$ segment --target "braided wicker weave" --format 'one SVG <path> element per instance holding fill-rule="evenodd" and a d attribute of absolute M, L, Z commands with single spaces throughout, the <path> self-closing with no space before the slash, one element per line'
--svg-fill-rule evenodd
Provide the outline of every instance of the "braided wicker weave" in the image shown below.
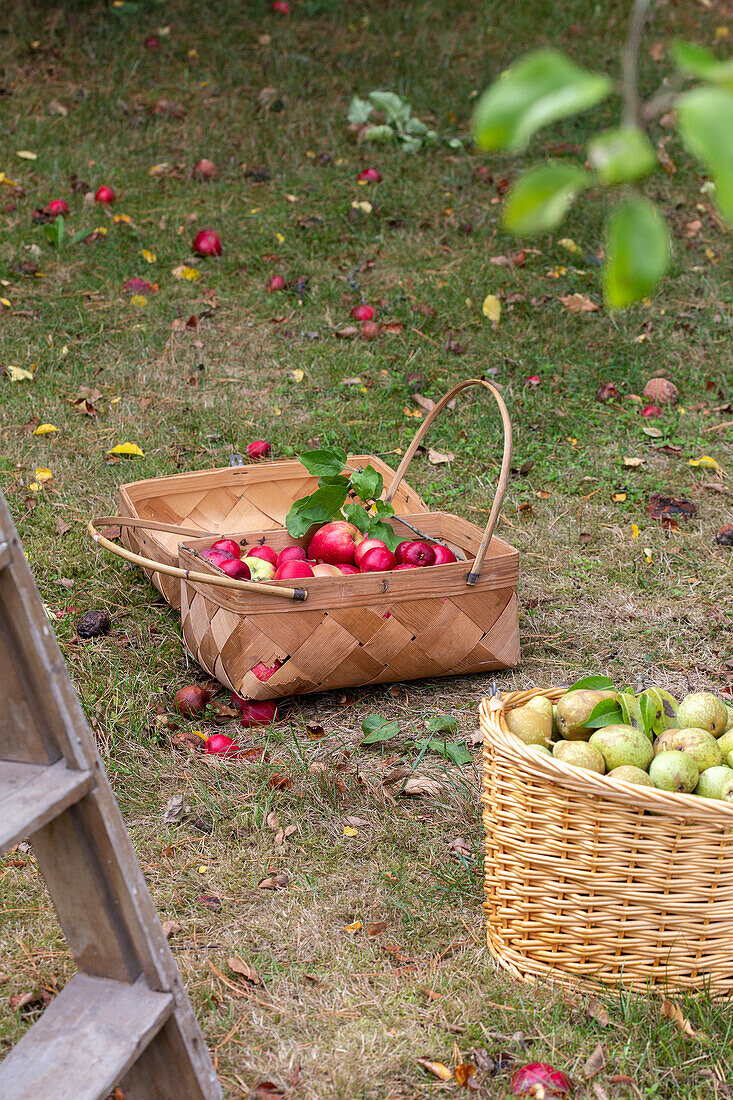
<path fill-rule="evenodd" d="M 540 694 L 556 702 L 564 693 L 562 688 L 514 693 L 481 702 L 480 719 L 483 736 L 483 817 L 486 833 L 485 879 L 488 946 L 494 958 L 518 979 L 533 980 L 551 975 L 562 982 L 607 983 L 635 991 L 710 989 L 716 996 L 733 991 L 733 805 L 629 784 L 563 763 L 530 749 L 507 728 L 503 715 Z"/>

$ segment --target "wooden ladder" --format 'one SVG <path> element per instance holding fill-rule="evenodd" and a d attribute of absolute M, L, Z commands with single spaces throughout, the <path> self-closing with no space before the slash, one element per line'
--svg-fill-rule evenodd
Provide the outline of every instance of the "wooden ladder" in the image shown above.
<path fill-rule="evenodd" d="M 0 1065 L 1 1100 L 103 1100 L 119 1085 L 126 1100 L 214 1100 L 222 1095 L 212 1064 L 68 672 L 37 591 L 4 498 L 0 492 L 0 756 L 0 853 L 28 836 L 78 971 Z"/>

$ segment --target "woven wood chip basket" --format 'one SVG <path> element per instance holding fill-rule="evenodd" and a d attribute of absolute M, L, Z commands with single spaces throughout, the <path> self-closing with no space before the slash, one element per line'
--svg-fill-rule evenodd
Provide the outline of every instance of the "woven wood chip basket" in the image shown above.
<path fill-rule="evenodd" d="M 602 983 L 640 992 L 708 989 L 716 997 L 733 991 L 733 805 L 634 785 L 563 763 L 529 748 L 505 726 L 504 714 L 540 694 L 556 702 L 565 691 L 553 689 L 509 693 L 502 698 L 484 699 L 479 710 L 483 741 L 483 817 L 486 833 L 485 880 L 488 947 L 493 957 L 515 977 L 530 981 L 550 976 L 562 982 L 592 986 Z"/>
<path fill-rule="evenodd" d="M 141 556 L 169 566 L 178 566 L 178 544 L 184 535 L 245 533 L 281 528 L 294 501 L 316 489 L 317 481 L 297 459 L 179 474 L 124 484 L 119 489 L 119 513 L 123 519 L 152 521 L 170 527 L 166 530 L 129 526 L 122 529 L 122 545 Z M 173 607 L 181 609 L 180 579 L 145 568 L 149 578 Z M 394 500 L 396 510 L 404 514 L 428 511 L 427 506 L 413 489 L 403 481 Z M 371 464 L 389 485 L 396 472 L 378 457 L 371 455 L 355 455 L 348 458 L 349 465 L 362 467 Z M 113 524 L 119 517 L 107 517 Z"/>

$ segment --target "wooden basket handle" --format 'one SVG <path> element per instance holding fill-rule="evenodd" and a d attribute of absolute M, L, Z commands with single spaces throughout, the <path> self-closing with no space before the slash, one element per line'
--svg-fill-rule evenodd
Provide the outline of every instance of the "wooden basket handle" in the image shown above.
<path fill-rule="evenodd" d="M 418 447 L 437 416 L 455 396 L 468 387 L 482 386 L 490 391 L 498 404 L 504 430 L 504 445 L 502 463 L 499 478 L 490 513 L 481 544 L 476 555 L 472 571 L 467 574 L 466 583 L 471 585 L 477 582 L 503 503 L 509 479 L 512 454 L 512 425 L 505 403 L 497 387 L 483 379 L 468 379 L 454 386 L 432 409 L 420 426 L 405 454 L 385 495 L 386 502 L 391 500 L 405 475 Z"/>
<path fill-rule="evenodd" d="M 187 537 L 208 537 L 219 538 L 223 537 L 219 532 L 208 532 L 199 528 L 193 529 L 185 528 L 172 524 L 159 521 L 116 515 L 97 518 L 94 522 L 95 526 L 143 527 L 147 529 L 178 534 Z"/>
<path fill-rule="evenodd" d="M 116 544 L 99 533 L 95 525 L 107 521 L 109 516 L 88 522 L 88 531 L 92 539 L 111 553 L 135 564 L 159 573 L 204 584 L 288 599 L 295 601 L 303 601 L 307 599 L 307 591 L 302 588 L 291 588 L 263 582 L 237 580 L 224 576 L 189 571 L 144 557 Z M 171 525 L 159 524 L 155 529 L 169 529 L 184 534 L 185 530 Z M 144 522 L 140 523 L 129 521 L 124 525 L 131 526 L 149 526 Z M 191 533 L 201 537 L 207 537 L 205 532 L 197 531 Z M 115 517 L 116 522 L 126 517 Z"/>

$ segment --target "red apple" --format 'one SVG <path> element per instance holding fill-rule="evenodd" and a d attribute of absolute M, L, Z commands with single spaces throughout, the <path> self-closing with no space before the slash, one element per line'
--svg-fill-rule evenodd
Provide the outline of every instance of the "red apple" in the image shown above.
<path fill-rule="evenodd" d="M 250 571 L 251 579 L 257 581 L 263 581 L 272 580 L 275 575 L 275 567 L 271 562 L 267 561 L 260 557 L 248 556 L 242 559 L 244 564 L 246 564 Z"/>
<path fill-rule="evenodd" d="M 271 445 L 269 442 L 260 440 L 249 443 L 246 448 L 248 457 L 255 460 L 269 456 L 271 452 Z"/>
<path fill-rule="evenodd" d="M 642 417 L 647 418 L 655 418 L 661 415 L 661 410 L 658 406 L 652 405 L 648 405 L 643 408 L 641 413 Z"/>
<path fill-rule="evenodd" d="M 421 568 L 420 566 L 413 564 L 407 563 L 403 563 L 395 566 L 393 571 L 396 571 Z"/>
<path fill-rule="evenodd" d="M 212 545 L 211 549 L 224 551 L 236 558 L 241 558 L 242 554 L 241 548 L 235 540 L 226 538 L 217 541 Z"/>
<path fill-rule="evenodd" d="M 336 566 L 340 571 L 344 575 L 351 575 L 358 574 L 360 571 L 356 566 L 348 564 L 341 563 Z"/>
<path fill-rule="evenodd" d="M 204 256 L 218 256 L 222 254 L 222 246 L 221 241 L 218 235 L 214 230 L 208 229 L 202 229 L 196 235 L 193 242 L 193 250 L 197 255 Z"/>
<path fill-rule="evenodd" d="M 274 575 L 274 580 L 287 580 L 314 576 L 313 569 L 306 561 L 298 560 L 291 560 L 285 562 L 278 567 Z"/>
<path fill-rule="evenodd" d="M 276 567 L 278 560 L 278 555 L 276 551 L 268 546 L 264 545 L 253 548 L 248 551 L 247 557 L 258 557 Z"/>
<path fill-rule="evenodd" d="M 339 566 L 325 563 L 316 563 L 312 568 L 314 576 L 341 576 L 342 574 Z"/>
<path fill-rule="evenodd" d="M 273 0 L 270 6 L 272 11 L 278 14 L 285 15 L 290 14 L 290 5 L 287 0 Z"/>
<path fill-rule="evenodd" d="M 386 548 L 386 544 L 382 539 L 376 538 L 365 538 L 356 548 L 354 552 L 354 565 L 359 568 L 363 557 L 366 552 L 376 547 Z"/>
<path fill-rule="evenodd" d="M 457 559 L 455 553 L 447 547 L 440 545 L 430 545 L 434 553 L 434 565 L 440 565 L 455 562 Z"/>
<path fill-rule="evenodd" d="M 367 304 L 362 304 L 355 307 L 352 311 L 352 317 L 358 321 L 371 321 L 374 319 L 376 312 L 374 308 Z"/>
<path fill-rule="evenodd" d="M 179 714 L 189 718 L 197 717 L 203 713 L 211 698 L 210 692 L 197 685 L 188 685 L 177 692 L 174 698 L 174 705 Z"/>
<path fill-rule="evenodd" d="M 232 560 L 233 556 L 226 551 L 210 549 L 202 552 L 200 556 L 205 560 L 207 560 L 213 565 L 219 567 L 227 560 Z"/>
<path fill-rule="evenodd" d="M 216 179 L 218 175 L 218 170 L 216 165 L 213 161 L 206 159 L 201 159 L 194 164 L 193 174 L 196 179 L 206 181 Z"/>
<path fill-rule="evenodd" d="M 526 378 L 525 385 L 531 389 L 536 389 L 540 385 L 541 381 L 540 377 L 537 375 L 533 375 Z"/>
<path fill-rule="evenodd" d="M 112 204 L 115 202 L 116 198 L 115 192 L 107 185 L 101 185 L 97 190 L 94 196 L 95 202 L 103 204 Z"/>
<path fill-rule="evenodd" d="M 266 286 L 267 293 L 284 291 L 287 287 L 287 283 L 283 276 L 274 273 L 267 281 Z"/>
<path fill-rule="evenodd" d="M 151 35 L 145 38 L 144 43 L 145 48 L 152 50 L 156 50 L 160 48 L 160 41 L 155 35 Z"/>
<path fill-rule="evenodd" d="M 251 579 L 251 573 L 247 563 L 234 557 L 222 563 L 219 567 L 225 574 L 234 579 L 239 580 L 247 580 Z"/>
<path fill-rule="evenodd" d="M 242 727 L 249 728 L 270 724 L 276 720 L 278 716 L 277 704 L 271 700 L 256 701 L 243 699 L 239 704 Z"/>
<path fill-rule="evenodd" d="M 308 549 L 308 557 L 330 564 L 353 564 L 355 547 L 364 540 L 364 535 L 352 524 L 345 521 L 334 521 L 323 526 L 316 532 L 310 542 Z"/>
<path fill-rule="evenodd" d="M 397 561 L 401 564 L 407 563 L 422 566 L 429 566 L 434 564 L 435 556 L 433 547 L 428 543 L 422 540 L 404 541 L 398 545 L 396 552 Z"/>
<path fill-rule="evenodd" d="M 270 666 L 265 665 L 263 662 L 259 662 L 250 670 L 261 682 L 265 682 L 280 668 L 282 663 L 279 659 L 275 659 L 274 665 Z"/>
<path fill-rule="evenodd" d="M 49 202 L 47 208 L 48 212 L 54 216 L 67 216 L 69 213 L 69 208 L 67 203 L 62 199 L 56 199 Z"/>
<path fill-rule="evenodd" d="M 306 560 L 306 552 L 301 546 L 291 545 L 282 549 L 277 558 L 277 565 L 278 567 L 291 560 Z"/>
<path fill-rule="evenodd" d="M 379 171 L 372 167 L 368 167 L 360 172 L 357 178 L 358 182 L 375 183 L 380 183 L 383 177 Z"/>
<path fill-rule="evenodd" d="M 365 553 L 362 558 L 360 568 L 361 573 L 369 572 L 388 571 L 394 569 L 396 562 L 395 556 L 385 545 L 383 548 L 375 547 Z"/>
<path fill-rule="evenodd" d="M 209 737 L 205 742 L 204 751 L 209 754 L 218 755 L 237 755 L 240 750 L 240 746 L 235 743 L 231 738 L 224 734 L 218 733 Z"/>

